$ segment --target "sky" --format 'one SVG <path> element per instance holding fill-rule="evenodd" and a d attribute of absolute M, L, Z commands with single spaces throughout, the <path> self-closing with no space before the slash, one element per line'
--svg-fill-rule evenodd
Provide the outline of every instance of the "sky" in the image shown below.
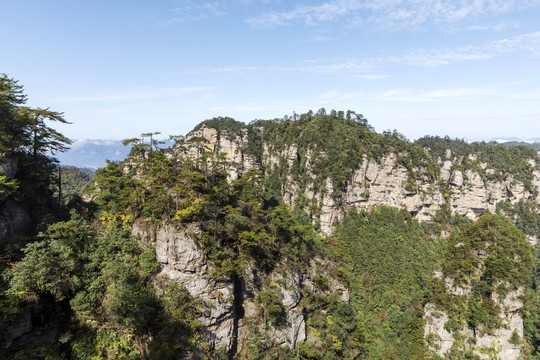
<path fill-rule="evenodd" d="M 19 81 L 28 96 L 28 105 L 63 112 L 70 125 L 54 125 L 71 139 L 121 139 L 134 137 L 147 132 L 159 132 L 165 135 L 184 135 L 203 120 L 218 116 L 228 116 L 244 122 L 260 119 L 271 119 L 318 109 L 352 110 L 364 115 L 377 131 L 396 129 L 411 140 L 428 134 L 479 140 L 514 137 L 523 139 L 540 138 L 540 0 L 322 0 L 300 1 L 272 0 L 160 0 L 156 1 L 126 0 L 0 0 L 0 71 Z"/>

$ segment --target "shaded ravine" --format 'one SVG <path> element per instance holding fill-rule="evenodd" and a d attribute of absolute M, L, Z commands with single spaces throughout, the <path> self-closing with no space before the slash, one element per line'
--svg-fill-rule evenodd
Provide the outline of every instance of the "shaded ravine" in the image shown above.
<path fill-rule="evenodd" d="M 237 275 L 232 275 L 233 289 L 233 308 L 232 306 L 233 314 L 233 326 L 230 346 L 229 351 L 229 360 L 233 360 L 238 350 L 238 337 L 239 321 L 244 317 L 245 313 L 243 305 L 244 298 L 245 284 L 243 278 Z"/>

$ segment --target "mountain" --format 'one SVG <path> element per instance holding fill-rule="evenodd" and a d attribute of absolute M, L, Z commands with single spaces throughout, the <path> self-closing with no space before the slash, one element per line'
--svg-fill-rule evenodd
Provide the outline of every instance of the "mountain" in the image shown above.
<path fill-rule="evenodd" d="M 55 157 L 59 160 L 62 165 L 70 166 L 75 166 L 81 168 L 97 169 L 104 166 L 106 161 L 121 161 L 127 157 L 129 153 L 129 147 L 123 145 L 123 140 L 91 139 L 76 139 L 67 151 L 62 153 L 56 153 Z M 160 147 L 166 147 L 171 145 L 171 142 L 167 140 L 160 140 Z"/>
<path fill-rule="evenodd" d="M 87 168 L 96 169 L 104 166 L 106 160 L 115 161 L 122 161 L 129 153 L 129 148 L 125 147 L 120 140 L 101 140 L 79 139 L 74 141 L 69 150 L 63 153 L 58 153 L 54 155 L 59 160 L 62 165 L 69 165 L 81 168 Z"/>
<path fill-rule="evenodd" d="M 73 141 L 73 143 L 68 151 L 55 154 L 62 165 L 69 165 L 84 168 L 96 169 L 104 166 L 106 160 L 115 161 L 120 161 L 126 158 L 129 153 L 129 148 L 123 145 L 121 140 L 91 139 L 78 139 Z M 508 146 L 525 145 L 540 151 L 540 139 L 523 140 L 514 138 L 512 139 L 496 139 L 490 140 L 495 142 L 502 143 Z M 164 147 L 170 146 L 172 143 L 166 140 Z"/>
<path fill-rule="evenodd" d="M 216 118 L 203 122 L 169 148 L 159 150 L 135 138 L 129 155 L 122 163 L 110 163 L 96 171 L 86 202 L 71 211 L 71 217 L 40 225 L 40 236 L 30 241 L 15 264 L 4 262 L 10 290 L 2 296 L 5 317 L 2 343 L 4 354 L 31 357 L 112 358 L 315 359 L 514 359 L 540 356 L 540 306 L 538 258 L 540 163 L 537 152 L 529 147 L 468 142 L 428 136 L 412 142 L 397 132 L 376 133 L 361 114 L 319 110 L 292 119 L 258 120 L 246 125 L 229 118 Z M 18 177 L 12 170 L 8 182 Z"/>

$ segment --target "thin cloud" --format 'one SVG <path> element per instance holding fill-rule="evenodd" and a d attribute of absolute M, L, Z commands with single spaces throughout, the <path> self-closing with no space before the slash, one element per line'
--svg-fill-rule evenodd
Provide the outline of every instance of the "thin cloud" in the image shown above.
<path fill-rule="evenodd" d="M 332 102 L 348 100 L 361 98 L 365 98 L 366 97 L 366 93 L 364 91 L 360 91 L 344 92 L 337 90 L 333 90 L 326 93 L 319 95 L 319 99 L 323 102 Z"/>
<path fill-rule="evenodd" d="M 385 75 L 370 73 L 379 67 L 374 61 L 368 60 L 354 60 L 338 61 L 334 59 L 323 60 L 319 59 L 308 60 L 300 61 L 295 64 L 279 66 L 238 66 L 209 68 L 195 68 L 187 69 L 175 73 L 175 75 L 190 75 L 213 74 L 227 73 L 242 74 L 254 72 L 304 72 L 325 73 L 348 72 L 366 73 L 358 76 L 373 79 L 385 77 Z"/>
<path fill-rule="evenodd" d="M 147 89 L 130 89 L 110 91 L 104 91 L 100 94 L 96 95 L 69 97 L 55 99 L 52 101 L 65 103 L 84 102 L 123 102 L 158 98 L 171 97 L 193 93 L 199 93 L 215 89 L 215 87 L 207 86 L 197 86 L 195 87 L 173 88 Z"/>
<path fill-rule="evenodd" d="M 237 66 L 210 68 L 198 68 L 186 69 L 175 74 L 180 75 L 223 74 L 229 73 L 234 74 L 240 74 L 270 72 L 298 72 L 327 73 L 344 73 L 353 74 L 355 78 L 376 80 L 389 78 L 384 68 L 390 64 L 399 64 L 432 67 L 454 64 L 470 61 L 486 60 L 503 54 L 520 51 L 528 52 L 536 55 L 540 53 L 540 31 L 539 31 L 497 40 L 478 45 L 471 45 L 449 48 L 421 49 L 414 49 L 406 53 L 382 58 L 347 59 L 311 59 L 300 61 L 294 64 L 279 66 Z"/>
<path fill-rule="evenodd" d="M 363 74 L 361 75 L 357 75 L 356 78 L 363 79 L 367 79 L 376 80 L 388 78 L 390 76 L 387 74 Z"/>
<path fill-rule="evenodd" d="M 221 1 L 203 2 L 187 1 L 181 6 L 171 9 L 171 11 L 175 17 L 160 24 L 163 25 L 171 25 L 191 21 L 199 21 L 214 17 L 221 17 L 227 15 L 227 4 Z"/>
<path fill-rule="evenodd" d="M 385 27 L 398 27 L 417 26 L 427 24 L 436 24 L 453 23 L 476 18 L 487 15 L 496 15 L 524 9 L 539 4 L 539 0 L 486 0 L 482 1 L 472 0 L 457 1 L 453 0 L 334 0 L 311 6 L 301 5 L 287 11 L 264 13 L 258 16 L 249 18 L 247 22 L 253 27 L 268 28 L 279 26 L 284 26 L 299 22 L 309 25 L 317 25 L 338 21 L 347 23 L 351 26 L 361 25 L 365 23 L 376 23 Z"/>
<path fill-rule="evenodd" d="M 457 32 L 465 30 L 466 31 L 490 31 L 501 32 L 504 30 L 511 28 L 518 28 L 519 24 L 516 22 L 503 22 L 505 23 L 500 23 L 492 25 L 473 25 L 467 26 L 464 28 L 456 28 L 452 31 Z"/>
<path fill-rule="evenodd" d="M 308 43 L 324 43 L 331 42 L 336 40 L 336 38 L 328 36 L 317 35 L 310 38 L 303 42 Z"/>
<path fill-rule="evenodd" d="M 251 72 L 264 69 L 265 70 L 268 68 L 264 68 L 252 66 L 232 66 L 230 67 L 206 68 L 195 68 L 189 69 L 182 71 L 176 72 L 175 75 L 194 75 L 207 74 L 230 73 L 244 73 Z"/>
<path fill-rule="evenodd" d="M 424 92 L 415 92 L 410 89 L 397 88 L 384 91 L 372 98 L 375 100 L 409 102 L 432 102 L 436 101 L 457 99 L 462 100 L 472 100 L 482 96 L 488 96 L 499 95 L 501 94 L 496 87 L 483 87 L 479 88 L 468 88 L 446 89 L 440 89 Z"/>
<path fill-rule="evenodd" d="M 535 54 L 540 53 L 540 31 L 531 33 L 523 34 L 508 38 L 498 40 L 476 46 L 470 46 L 442 49 L 416 49 L 401 57 L 390 58 L 388 61 L 405 63 L 410 65 L 435 66 L 453 64 L 471 60 L 483 60 L 492 58 L 498 55 L 523 50 Z"/>
<path fill-rule="evenodd" d="M 234 105 L 230 106 L 215 106 L 210 108 L 211 111 L 228 111 L 232 112 L 235 111 L 239 112 L 254 111 L 265 110 L 274 109 L 274 107 L 265 106 L 257 105 Z"/>
<path fill-rule="evenodd" d="M 352 11 L 356 11 L 362 9 L 362 5 L 360 1 L 334 1 L 315 6 L 299 6 L 292 10 L 281 12 L 269 12 L 257 17 L 248 18 L 247 23 L 255 27 L 268 28 L 270 27 L 287 25 L 297 21 L 301 21 L 307 24 L 314 25 L 323 22 L 333 21 L 343 16 Z"/>
<path fill-rule="evenodd" d="M 338 62 L 327 64 L 321 64 L 301 67 L 297 70 L 302 70 L 306 71 L 323 73 L 338 72 L 363 72 L 368 71 L 374 68 L 373 63 L 368 61 L 364 61 L 350 60 L 352 61 Z"/>

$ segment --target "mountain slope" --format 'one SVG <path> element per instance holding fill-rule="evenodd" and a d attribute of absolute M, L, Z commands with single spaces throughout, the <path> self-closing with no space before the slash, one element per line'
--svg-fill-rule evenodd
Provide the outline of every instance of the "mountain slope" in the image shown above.
<path fill-rule="evenodd" d="M 156 149 L 135 138 L 129 156 L 121 163 L 112 162 L 97 171 L 88 198 L 93 202 L 73 211 L 70 219 L 43 225 L 40 235 L 31 240 L 17 264 L 6 264 L 9 287 L 5 300 L 15 299 L 9 310 L 16 314 L 31 306 L 32 301 L 57 307 L 54 317 L 61 326 L 51 332 L 50 347 L 41 345 L 17 350 L 21 337 L 5 340 L 7 354 L 21 356 L 54 356 L 118 358 L 315 359 L 401 359 L 501 357 L 497 347 L 483 346 L 486 339 L 503 343 L 505 357 L 538 356 L 538 293 L 534 275 L 539 266 L 522 231 L 533 241 L 540 226 L 538 211 L 538 156 L 532 149 L 427 137 L 412 143 L 396 132 L 377 134 L 360 114 L 322 110 L 292 119 L 257 121 L 247 125 L 223 117 L 203 122 L 169 149 Z M 523 325 L 506 332 L 501 314 Z M 455 295 L 455 286 L 468 287 L 472 289 Z M 455 340 L 447 347 L 439 341 Z M 430 334 L 445 334 L 439 340 Z M 510 217 L 518 229 L 502 216 Z"/>

